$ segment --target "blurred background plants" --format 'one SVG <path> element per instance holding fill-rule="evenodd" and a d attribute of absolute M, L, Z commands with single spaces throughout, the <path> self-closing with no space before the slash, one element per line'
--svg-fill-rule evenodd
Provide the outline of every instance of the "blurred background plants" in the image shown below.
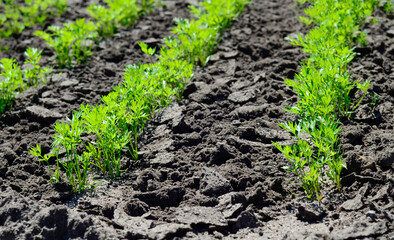
<path fill-rule="evenodd" d="M 353 47 L 355 43 L 365 44 L 365 34 L 354 35 L 359 29 L 361 24 L 372 14 L 374 9 L 380 4 L 380 0 L 354 0 L 350 1 L 328 0 L 297 0 L 302 4 L 309 2 L 313 4 L 304 10 L 307 16 L 300 17 L 301 21 L 308 25 L 315 23 L 316 27 L 304 36 L 299 34 L 294 37 L 288 39 L 291 44 L 302 47 L 310 56 L 307 60 L 303 61 L 301 71 L 292 79 L 286 79 L 285 83 L 292 88 L 300 99 L 295 106 L 285 109 L 290 112 L 298 115 L 298 121 L 278 124 L 284 129 L 292 133 L 298 139 L 294 145 L 282 145 L 274 142 L 275 147 L 284 154 L 290 165 L 286 170 L 295 173 L 300 181 L 301 185 L 308 197 L 320 200 L 322 198 L 320 184 L 325 182 L 323 176 L 325 175 L 333 181 L 339 191 L 341 191 L 341 184 L 340 177 L 342 170 L 346 165 L 342 157 L 339 140 L 339 134 L 341 130 L 341 120 L 351 119 L 352 115 L 363 99 L 368 93 L 369 81 L 352 80 L 347 67 L 356 54 Z M 359 99 L 355 99 L 352 92 L 361 91 L 363 96 Z M 385 9 L 390 8 L 385 3 Z M 305 137 L 301 138 L 303 132 Z"/>
<path fill-rule="evenodd" d="M 78 63 L 86 63 L 88 56 L 92 55 L 92 48 L 97 36 L 96 25 L 91 21 L 86 21 L 82 18 L 83 19 L 78 19 L 72 23 L 65 23 L 62 27 L 56 26 L 52 26 L 48 27 L 48 32 L 42 31 L 36 31 L 35 35 L 40 37 L 45 40 L 48 45 L 53 48 L 55 52 L 57 61 L 59 67 L 72 67 L 72 61 L 76 61 Z"/>
<path fill-rule="evenodd" d="M 17 34 L 23 31 L 26 27 L 30 27 L 36 24 L 43 24 L 48 17 L 54 16 L 58 16 L 62 14 L 66 11 L 67 7 L 67 0 L 24 0 L 24 4 L 17 4 L 15 0 L 5 0 L 0 2 L 0 38 L 9 37 L 13 34 Z"/>
<path fill-rule="evenodd" d="M 32 86 L 36 86 L 40 83 L 45 83 L 49 74 L 52 70 L 52 68 L 46 67 L 42 68 L 38 63 L 40 60 L 42 51 L 34 48 L 28 48 L 25 53 L 26 59 L 24 63 L 28 66 L 24 69 L 21 69 L 15 59 L 4 58 L 0 60 L 0 70 L 1 68 L 0 77 L 0 114 L 12 106 L 15 98 L 18 93 L 22 92 L 28 88 Z"/>

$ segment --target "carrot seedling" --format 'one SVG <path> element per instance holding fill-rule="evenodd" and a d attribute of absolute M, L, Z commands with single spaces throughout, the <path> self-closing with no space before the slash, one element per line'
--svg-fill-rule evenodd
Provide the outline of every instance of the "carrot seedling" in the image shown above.
<path fill-rule="evenodd" d="M 72 190 L 75 192 L 83 191 L 90 188 L 94 188 L 95 181 L 90 180 L 88 177 L 88 171 L 91 165 L 90 155 L 86 152 L 80 155 L 77 149 L 82 142 L 81 135 L 83 132 L 83 123 L 81 118 L 82 112 L 81 111 L 77 112 L 74 112 L 72 119 L 66 119 L 67 122 L 56 122 L 54 128 L 57 133 L 53 136 L 54 140 L 52 146 L 56 153 L 60 153 L 60 150 L 65 150 L 66 154 L 66 159 L 62 161 L 56 156 L 61 165 L 66 171 L 66 176 L 70 185 L 72 186 Z"/>
<path fill-rule="evenodd" d="M 74 60 L 78 63 L 86 63 L 88 56 L 92 55 L 92 51 L 93 44 L 97 37 L 96 25 L 90 21 L 85 21 L 85 19 L 78 19 L 73 23 L 65 23 L 62 27 L 56 26 L 52 26 L 48 27 L 49 32 L 41 31 L 37 31 L 33 34 L 40 37 L 45 40 L 48 45 L 54 49 L 59 67 L 72 67 L 72 61 Z"/>
<path fill-rule="evenodd" d="M 98 31 L 101 36 L 105 37 L 109 37 L 114 35 L 114 34 L 121 26 L 126 27 L 130 27 L 142 14 L 149 13 L 154 9 L 157 4 L 155 0 L 142 0 L 140 5 L 137 0 L 105 0 L 106 6 L 95 3 L 89 6 L 87 10 L 93 18 L 97 21 Z"/>
<path fill-rule="evenodd" d="M 3 79 L 0 82 L 0 113 L 3 113 L 7 109 L 12 107 L 14 99 L 18 92 L 22 92 L 25 88 L 25 83 L 23 82 L 22 73 L 21 69 L 14 59 L 4 58 L 0 60 L 0 67 L 2 71 L 0 75 Z"/>
<path fill-rule="evenodd" d="M 49 75 L 52 70 L 52 68 L 47 67 L 43 68 L 42 69 L 40 65 L 38 65 L 39 60 L 40 62 L 42 50 L 39 50 L 35 48 L 28 48 L 25 53 L 24 53 L 27 58 L 24 64 L 29 63 L 33 67 L 24 70 L 24 76 L 27 82 L 28 87 L 29 86 L 37 86 L 39 82 L 40 83 L 45 83 L 47 80 L 48 75 Z"/>
<path fill-rule="evenodd" d="M 37 144 L 36 147 L 37 148 L 31 148 L 30 150 L 30 154 L 34 156 L 38 157 L 38 161 L 46 163 L 48 167 L 50 175 L 50 183 L 58 183 L 60 180 L 59 165 L 59 161 L 56 161 L 57 165 L 55 172 L 54 170 L 53 172 L 49 163 L 50 158 L 55 156 L 57 155 L 53 153 L 51 154 L 46 154 L 42 155 L 42 153 L 41 146 Z"/>
<path fill-rule="evenodd" d="M 75 186 L 74 189 L 82 189 L 78 183 L 83 181 L 75 181 L 80 177 L 70 170 L 78 165 L 76 159 L 82 162 L 87 162 L 89 158 L 91 167 L 112 178 L 119 176 L 123 170 L 121 168 L 121 151 L 128 150 L 134 160 L 138 160 L 138 140 L 144 130 L 145 126 L 158 109 L 168 106 L 174 99 L 180 99 L 186 84 L 192 79 L 194 63 L 206 64 L 218 39 L 218 35 L 226 25 L 221 21 L 216 22 L 218 11 L 207 8 L 201 16 L 205 21 L 193 20 L 179 20 L 179 26 L 173 29 L 177 36 L 163 40 L 164 45 L 160 50 L 160 55 L 156 55 L 158 61 L 154 64 L 152 59 L 156 49 L 150 48 L 144 43 L 139 43 L 142 51 L 148 55 L 151 63 L 125 66 L 124 79 L 121 85 L 114 87 L 114 91 L 107 95 L 102 97 L 103 105 L 96 106 L 82 105 L 80 113 L 74 113 L 73 120 L 68 119 L 69 123 L 56 123 L 55 128 L 55 141 L 52 147 L 57 150 L 65 149 L 69 165 L 62 164 L 65 169 L 71 185 Z M 249 1 L 245 0 L 218 1 L 229 7 L 225 12 L 219 12 L 229 19 L 238 15 Z M 157 1 L 147 0 L 141 2 L 143 9 Z M 87 142 L 80 137 L 82 133 L 89 135 L 92 139 Z M 107 0 L 107 5 L 118 3 L 118 1 Z M 92 13 L 97 10 L 98 6 L 89 8 Z M 205 4 L 210 6 L 210 1 Z M 126 1 L 130 4 L 134 1 Z M 99 31 L 107 31 L 99 28 Z M 113 31 L 109 30 L 109 35 Z"/>
<path fill-rule="evenodd" d="M 58 16 L 62 14 L 67 8 L 67 0 L 24 0 L 22 4 L 18 3 L 14 0 L 9 0 L 5 1 L 0 1 L 0 9 L 2 10 L 0 16 L 0 38 L 9 37 L 13 34 L 17 34 L 23 31 L 27 27 L 31 27 L 37 24 L 44 24 L 45 20 L 50 16 Z"/>

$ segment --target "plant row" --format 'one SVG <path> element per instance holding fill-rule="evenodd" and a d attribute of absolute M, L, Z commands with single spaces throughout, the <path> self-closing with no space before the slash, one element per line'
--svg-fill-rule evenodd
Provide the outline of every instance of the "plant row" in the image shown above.
<path fill-rule="evenodd" d="M 155 55 L 156 49 L 150 47 L 144 43 L 139 43 L 141 48 L 149 57 L 151 63 L 125 66 L 124 79 L 121 85 L 114 87 L 114 91 L 107 95 L 102 97 L 103 104 L 95 106 L 81 105 L 80 110 L 74 112 L 72 118 L 64 122 L 56 122 L 55 127 L 56 133 L 53 137 L 52 152 L 46 155 L 42 154 L 40 146 L 31 149 L 31 153 L 48 164 L 52 182 L 60 182 L 60 170 L 65 169 L 67 180 L 72 185 L 74 193 L 95 186 L 95 181 L 88 175 L 92 172 L 99 172 L 104 175 L 113 178 L 118 176 L 122 173 L 121 166 L 122 152 L 127 151 L 134 159 L 138 161 L 138 140 L 143 131 L 146 124 L 159 108 L 167 106 L 175 99 L 181 98 L 185 85 L 193 77 L 193 67 L 198 64 L 205 66 L 219 41 L 221 35 L 226 28 L 230 26 L 232 19 L 239 15 L 250 0 L 209 0 L 201 3 L 199 7 L 189 6 L 196 19 L 174 19 L 177 25 L 171 32 L 176 36 L 162 39 L 163 45 L 159 50 L 159 54 Z M 56 170 L 53 172 L 49 163 L 50 159 L 56 159 Z M 64 150 L 66 157 L 62 159 L 60 154 Z"/>
<path fill-rule="evenodd" d="M 16 3 L 16 0 L 6 0 L 0 2 L 0 7 L 1 11 L 0 18 L 0 38 L 9 37 L 13 34 L 21 33 L 26 27 L 30 27 L 36 24 L 43 24 L 49 16 L 58 16 L 65 12 L 67 8 L 67 0 L 24 0 L 24 4 L 22 5 Z"/>
<path fill-rule="evenodd" d="M 155 0 L 130 0 L 126 1 L 120 0 L 106 0 L 106 6 L 95 4 L 90 5 L 87 10 L 96 21 L 96 23 L 82 19 L 78 19 L 71 23 L 65 23 L 63 27 L 55 26 L 48 27 L 48 32 L 42 31 L 36 31 L 35 35 L 40 36 L 54 49 L 57 61 L 58 67 L 71 67 L 73 61 L 80 63 L 86 63 L 87 57 L 91 55 L 93 44 L 98 42 L 100 36 L 105 37 L 112 36 L 117 30 L 121 26 L 129 27 L 143 14 L 150 12 L 159 2 Z M 14 59 L 4 59 L 0 60 L 1 73 L 4 77 L 0 82 L 0 114 L 12 107 L 16 95 L 30 86 L 37 86 L 37 83 L 45 82 L 51 68 L 41 68 L 38 64 L 42 51 L 35 49 L 28 49 L 26 54 L 29 58 L 26 63 L 32 63 L 33 68 L 22 71 Z M 47 1 L 49 0 L 24 1 L 26 6 L 20 6 L 16 5 L 14 0 L 9 1 L 0 2 L 0 6 L 4 7 L 5 14 L 2 19 L 6 25 L 2 25 L 1 34 L 19 33 L 27 26 L 37 23 L 43 24 L 49 13 L 56 13 L 60 14 L 64 12 L 67 6 L 67 0 Z M 23 21 L 19 18 L 23 17 Z M 35 74 L 37 76 L 29 76 Z"/>
<path fill-rule="evenodd" d="M 89 6 L 87 10 L 96 22 L 90 21 L 86 21 L 84 18 L 78 19 L 71 23 L 64 23 L 63 27 L 57 26 L 52 26 L 48 27 L 47 31 L 36 31 L 34 35 L 41 37 L 55 52 L 57 63 L 59 67 L 71 67 L 73 62 L 80 63 L 86 63 L 88 56 L 92 55 L 92 47 L 102 38 L 113 36 L 120 26 L 129 27 L 134 24 L 137 19 L 142 15 L 150 12 L 158 5 L 160 1 L 154 0 L 105 0 L 106 5 L 102 5 L 95 3 Z"/>
<path fill-rule="evenodd" d="M 0 70 L 1 68 L 0 77 L 0 114 L 4 112 L 7 109 L 12 107 L 15 98 L 17 94 L 23 91 L 32 86 L 36 86 L 40 83 L 45 83 L 49 74 L 52 70 L 52 68 L 46 67 L 43 68 L 38 64 L 40 60 L 42 51 L 34 48 L 28 48 L 25 53 L 26 59 L 24 63 L 30 67 L 23 69 L 17 64 L 15 59 L 4 58 L 0 60 Z"/>
<path fill-rule="evenodd" d="M 289 160 L 290 166 L 285 169 L 295 173 L 300 181 L 300 184 L 309 198 L 321 199 L 321 183 L 326 184 L 325 179 L 331 179 L 339 191 L 341 190 L 341 172 L 345 165 L 342 155 L 339 142 L 339 134 L 341 130 L 341 119 L 349 119 L 366 94 L 370 84 L 369 80 L 363 83 L 359 80 L 352 80 L 348 70 L 348 64 L 356 54 L 353 47 L 354 43 L 365 44 L 365 34 L 359 31 L 360 26 L 379 4 L 380 0 L 351 0 L 347 1 L 337 0 L 297 0 L 302 4 L 310 1 L 312 5 L 305 10 L 307 17 L 301 17 L 302 21 L 308 25 L 317 24 L 306 36 L 298 35 L 288 40 L 294 45 L 300 46 L 309 54 L 309 58 L 302 63 L 301 71 L 292 80 L 288 79 L 284 82 L 292 88 L 299 98 L 296 105 L 285 110 L 298 115 L 298 121 L 278 124 L 283 128 L 287 130 L 297 138 L 296 143 L 292 145 L 286 145 L 274 144 L 284 155 Z M 357 101 L 354 96 L 357 90 L 363 91 L 363 97 Z M 385 6 L 385 10 L 390 10 L 391 6 L 389 1 Z"/>

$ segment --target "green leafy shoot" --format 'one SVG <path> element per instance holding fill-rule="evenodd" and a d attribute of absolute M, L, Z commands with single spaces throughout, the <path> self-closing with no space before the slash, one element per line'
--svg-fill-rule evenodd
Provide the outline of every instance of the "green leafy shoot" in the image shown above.
<path fill-rule="evenodd" d="M 387 1 L 382 1 L 383 5 L 382 8 L 383 6 L 384 11 L 388 14 L 393 14 L 394 10 L 394 3 L 390 0 L 385 0 Z"/>
<path fill-rule="evenodd" d="M 11 0 L 7 1 L 1 1 L 0 4 L 0 9 L 3 9 L 0 14 L 0 38 L 9 38 L 12 34 L 16 34 L 22 32 L 25 28 L 25 26 L 22 20 L 21 12 L 19 10 L 15 2 L 15 0 Z"/>
<path fill-rule="evenodd" d="M 50 16 L 59 16 L 64 13 L 67 8 L 67 0 L 25 0 L 25 5 L 19 6 L 19 9 L 23 17 L 23 21 L 27 27 L 37 24 L 44 24 L 45 20 Z"/>
<path fill-rule="evenodd" d="M 0 113 L 3 113 L 7 109 L 12 107 L 14 99 L 17 93 L 21 92 L 25 90 L 25 85 L 23 81 L 21 69 L 14 59 L 4 58 L 0 60 L 0 67 L 2 71 L 0 74 L 1 79 L 0 84 Z"/>
<path fill-rule="evenodd" d="M 88 171 L 90 168 L 91 162 L 89 153 L 85 152 L 83 154 L 79 154 L 77 148 L 80 144 L 82 142 L 81 137 L 83 130 L 81 118 L 82 112 L 74 112 L 72 119 L 67 118 L 67 122 L 56 122 L 55 126 L 54 126 L 56 133 L 53 137 L 54 139 L 52 146 L 55 151 L 53 152 L 59 152 L 64 149 L 66 153 L 66 159 L 62 161 L 58 160 L 66 172 L 66 176 L 70 185 L 71 185 L 74 192 L 78 192 L 86 190 L 95 187 L 95 182 L 88 178 Z"/>
<path fill-rule="evenodd" d="M 150 13 L 155 7 L 158 1 L 154 0 L 142 0 L 140 5 L 137 0 L 105 0 L 106 6 L 95 3 L 89 6 L 87 10 L 92 17 L 97 21 L 98 30 L 99 34 L 103 37 L 109 37 L 114 35 L 114 34 L 121 26 L 126 27 L 130 27 L 142 15 L 146 13 Z"/>
<path fill-rule="evenodd" d="M 294 172 L 298 177 L 305 192 L 309 198 L 316 196 L 318 198 L 322 198 L 318 194 L 320 191 L 319 177 L 321 174 L 321 163 L 313 158 L 313 151 L 310 146 L 306 141 L 302 140 L 298 140 L 298 142 L 296 145 L 286 146 L 282 146 L 277 143 L 273 143 L 275 147 L 283 153 L 285 157 L 289 160 L 290 166 L 283 169 L 289 172 Z"/>
<path fill-rule="evenodd" d="M 146 43 L 142 42 L 138 42 L 138 44 L 143 52 L 149 56 L 151 64 L 153 62 L 152 59 L 152 57 L 156 51 L 156 48 L 152 48 L 148 47 L 148 45 Z"/>
<path fill-rule="evenodd" d="M 59 161 L 57 161 L 57 166 L 55 171 L 52 171 L 51 167 L 49 163 L 50 158 L 51 158 L 57 155 L 55 154 L 46 154 L 42 155 L 42 153 L 41 146 L 37 144 L 36 147 L 37 148 L 31 148 L 30 150 L 30 154 L 34 156 L 38 157 L 38 161 L 43 162 L 44 162 L 47 164 L 50 174 L 50 183 L 56 183 L 60 182 L 59 163 Z"/>
<path fill-rule="evenodd" d="M 209 56 L 212 54 L 214 49 L 216 45 L 216 38 L 219 33 L 218 28 L 213 28 L 209 27 L 207 23 L 200 21 L 191 20 L 185 19 L 177 19 L 173 19 L 177 25 L 172 32 L 176 34 L 182 46 L 182 55 L 184 59 L 194 64 L 199 63 L 204 67 L 209 60 Z"/>
<path fill-rule="evenodd" d="M 12 107 L 15 98 L 17 94 L 25 90 L 31 86 L 37 86 L 37 84 L 45 82 L 52 69 L 50 68 L 41 68 L 38 63 L 41 57 L 41 50 L 36 49 L 32 48 L 28 48 L 25 54 L 26 58 L 25 64 L 30 64 L 32 68 L 29 68 L 22 70 L 18 64 L 16 63 L 15 59 L 4 58 L 0 60 L 0 70 L 1 68 L 0 77 L 1 77 L 0 84 L 0 114 L 6 110 Z"/>
<path fill-rule="evenodd" d="M 41 31 L 37 31 L 33 34 L 40 37 L 45 40 L 48 45 L 54 49 L 59 67 L 72 67 L 72 61 L 74 60 L 78 63 L 86 63 L 88 56 L 92 55 L 92 48 L 97 36 L 96 26 L 93 22 L 89 21 L 86 22 L 85 19 L 78 19 L 73 23 L 65 23 L 63 28 L 56 26 L 52 26 L 48 27 L 49 32 Z"/>
<path fill-rule="evenodd" d="M 42 50 L 39 50 L 35 48 L 28 48 L 25 53 L 24 53 L 27 58 L 25 62 L 25 64 L 31 64 L 32 67 L 24 70 L 24 76 L 27 82 L 28 87 L 29 86 L 37 86 L 39 82 L 40 83 L 45 83 L 47 80 L 48 75 L 49 75 L 52 70 L 53 69 L 48 67 L 42 68 L 38 64 L 39 60 L 40 62 Z"/>
<path fill-rule="evenodd" d="M 89 155 L 93 158 L 93 163 L 104 175 L 108 175 L 112 178 L 120 176 L 121 171 L 120 164 L 121 159 L 120 156 L 122 149 L 124 149 L 130 140 L 130 134 L 125 123 L 120 123 L 120 120 L 116 114 L 121 114 L 125 112 L 118 112 L 111 114 L 108 107 L 102 105 L 95 107 L 90 107 L 89 105 L 83 106 L 82 104 L 81 108 L 83 113 L 82 118 L 87 133 L 94 133 L 96 140 L 95 142 L 90 142 L 87 147 Z"/>
<path fill-rule="evenodd" d="M 232 0 L 228 1 L 220 0 L 221 4 L 214 6 L 227 6 L 226 12 L 216 10 L 207 2 L 206 11 L 200 15 L 205 21 L 193 20 L 179 20 L 179 26 L 174 28 L 175 38 L 165 38 L 159 54 L 155 55 L 157 48 L 151 48 L 145 43 L 138 43 L 142 51 L 149 56 L 151 63 L 131 65 L 126 66 L 123 76 L 124 80 L 121 85 L 114 87 L 114 91 L 107 95 L 102 97 L 103 104 L 97 106 L 81 105 L 80 110 L 72 115 L 74 119 L 56 123 L 53 147 L 53 152 L 66 151 L 66 161 L 60 162 L 65 170 L 68 181 L 73 187 L 74 191 L 82 191 L 92 184 L 87 182 L 88 170 L 94 170 L 111 178 L 116 178 L 125 170 L 122 166 L 122 153 L 127 152 L 137 161 L 139 160 L 139 140 L 144 131 L 146 125 L 159 109 L 167 106 L 174 100 L 181 98 L 186 84 L 192 79 L 194 63 L 206 64 L 219 38 L 219 34 L 229 25 L 215 20 L 224 17 L 230 22 L 232 17 L 238 16 L 239 13 L 249 1 L 241 0 Z M 134 18 L 126 16 L 130 9 L 124 10 L 124 1 L 106 0 L 108 8 L 98 5 L 94 5 L 89 8 L 90 13 L 98 22 L 98 30 L 101 35 L 112 35 L 117 28 L 119 23 L 127 25 Z M 48 40 L 53 47 L 59 49 L 59 53 L 71 43 L 57 46 L 53 36 L 47 33 L 39 32 L 37 34 Z M 138 13 L 151 11 L 151 6 L 159 1 L 147 0 L 141 2 L 141 8 Z M 110 12 L 118 8 L 125 12 L 113 17 Z M 65 51 L 63 64 L 67 63 L 71 55 Z M 126 1 L 126 5 L 136 3 L 136 1 Z M 153 55 L 159 60 L 153 64 Z M 60 29 L 52 29 L 53 32 L 60 32 Z M 98 18 L 105 19 L 101 23 Z M 215 16 L 220 13 L 221 17 Z"/>
<path fill-rule="evenodd" d="M 67 0 L 24 0 L 24 4 L 17 4 L 15 0 L 9 0 L 5 1 L 0 1 L 0 38 L 8 38 L 13 34 L 17 34 L 23 31 L 27 27 L 31 27 L 37 24 L 44 24 L 45 20 L 50 16 L 58 16 L 62 14 L 67 8 Z"/>

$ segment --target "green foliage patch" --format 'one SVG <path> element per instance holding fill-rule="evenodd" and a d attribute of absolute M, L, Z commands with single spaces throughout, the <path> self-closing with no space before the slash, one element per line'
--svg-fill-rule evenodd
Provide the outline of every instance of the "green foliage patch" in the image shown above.
<path fill-rule="evenodd" d="M 97 22 L 97 28 L 100 35 L 104 37 L 112 36 L 117 30 L 120 26 L 129 27 L 143 14 L 151 12 L 159 2 L 155 0 L 144 0 L 139 4 L 137 0 L 105 0 L 106 6 L 95 3 L 89 6 L 87 10 L 90 14 Z"/>
<path fill-rule="evenodd" d="M 74 112 L 73 118 L 80 123 L 75 129 L 74 120 L 59 123 L 54 127 L 57 133 L 53 136 L 55 140 L 52 146 L 52 152 L 48 155 L 41 156 L 38 146 L 30 150 L 32 154 L 38 156 L 39 160 L 46 161 L 53 156 L 64 165 L 64 160 L 59 160 L 59 151 L 65 150 L 67 154 L 66 162 L 72 162 L 74 173 L 67 173 L 68 182 L 72 185 L 75 192 L 82 191 L 89 186 L 94 187 L 94 181 L 85 181 L 85 169 L 92 168 L 111 178 L 118 177 L 122 172 L 121 168 L 122 152 L 127 151 L 134 159 L 138 161 L 138 140 L 143 131 L 145 126 L 158 109 L 168 106 L 173 100 L 181 98 L 186 85 L 192 78 L 194 64 L 200 63 L 204 67 L 212 53 L 224 29 L 230 25 L 232 19 L 238 15 L 250 1 L 240 0 L 210 0 L 202 3 L 200 7 L 191 7 L 193 11 L 199 19 L 195 20 L 174 20 L 179 25 L 172 30 L 176 37 L 163 39 L 163 45 L 160 49 L 160 54 L 155 55 L 156 49 L 150 47 L 145 43 L 139 43 L 140 48 L 150 58 L 150 63 L 131 65 L 127 66 L 124 75 L 124 80 L 121 85 L 114 87 L 114 91 L 107 95 L 102 97 L 103 104 L 97 106 L 81 105 L 81 110 Z M 80 134 L 88 135 L 93 141 L 81 141 Z M 82 176 L 82 180 L 75 181 L 76 176 Z M 154 1 L 145 1 L 145 4 L 151 5 Z M 90 164 L 84 162 L 89 158 Z M 80 166 L 79 170 L 76 165 Z"/>
<path fill-rule="evenodd" d="M 43 24 L 49 16 L 58 16 L 65 12 L 67 8 L 67 0 L 25 0 L 23 5 L 18 5 L 15 0 L 0 1 L 0 38 L 9 37 L 13 34 L 21 33 L 26 27 L 30 27 L 36 24 Z"/>
<path fill-rule="evenodd" d="M 28 48 L 25 53 L 26 59 L 24 63 L 31 65 L 27 68 L 22 70 L 20 66 L 17 64 L 15 59 L 4 58 L 0 60 L 0 70 L 1 68 L 0 77 L 0 115 L 7 109 L 12 107 L 15 98 L 17 94 L 25 90 L 31 86 L 36 86 L 40 83 L 45 83 L 49 74 L 53 69 L 46 67 L 42 69 L 38 63 L 40 60 L 42 51 L 34 48 Z"/>
<path fill-rule="evenodd" d="M 360 26 L 379 4 L 380 0 L 351 0 L 347 1 L 335 0 L 297 0 L 302 4 L 310 1 L 312 5 L 305 10 L 307 17 L 301 17 L 301 21 L 308 25 L 314 23 L 318 25 L 305 36 L 299 35 L 288 39 L 292 44 L 302 47 L 305 52 L 309 53 L 310 57 L 303 62 L 300 73 L 296 74 L 294 79 L 286 79 L 285 83 L 292 88 L 299 98 L 298 104 L 286 110 L 299 116 L 298 122 L 283 123 L 279 125 L 293 134 L 298 139 L 296 144 L 283 146 L 278 143 L 273 143 L 284 155 L 289 160 L 290 166 L 285 169 L 297 175 L 305 192 L 309 198 L 321 199 L 320 183 L 324 183 L 323 174 L 334 182 L 340 192 L 341 188 L 340 174 L 345 165 L 342 157 L 339 143 L 340 119 L 350 118 L 366 94 L 370 83 L 369 81 L 352 80 L 348 70 L 348 64 L 356 55 L 353 48 L 354 42 L 365 44 L 365 33 L 357 34 Z M 350 92 L 356 90 L 363 92 L 363 97 L 357 101 Z M 301 133 L 306 133 L 309 138 L 301 138 Z"/>
<path fill-rule="evenodd" d="M 97 36 L 96 25 L 91 21 L 86 21 L 82 18 L 83 19 L 78 19 L 72 23 L 65 23 L 63 28 L 56 26 L 52 26 L 48 27 L 49 32 L 41 31 L 36 31 L 35 35 L 40 37 L 44 39 L 49 46 L 53 48 L 56 54 L 57 63 L 59 67 L 72 67 L 72 61 L 74 60 L 78 63 L 86 63 L 88 56 L 92 55 L 92 48 Z"/>

